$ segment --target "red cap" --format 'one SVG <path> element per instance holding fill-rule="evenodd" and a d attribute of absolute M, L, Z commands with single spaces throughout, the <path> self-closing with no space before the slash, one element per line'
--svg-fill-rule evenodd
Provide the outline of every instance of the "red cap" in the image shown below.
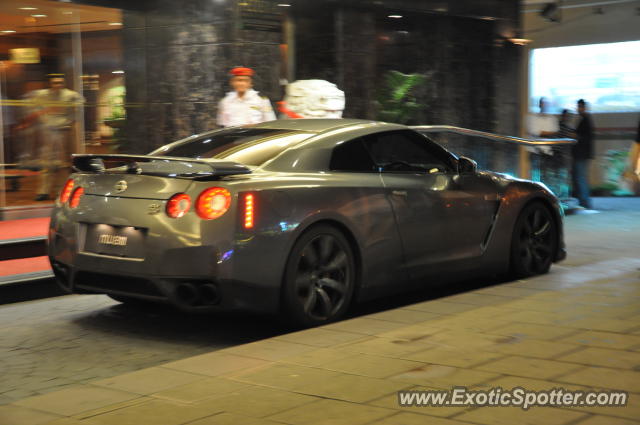
<path fill-rule="evenodd" d="M 235 77 L 236 76 L 247 76 L 251 77 L 254 75 L 254 71 L 250 68 L 244 67 L 236 67 L 230 70 L 230 75 Z"/>

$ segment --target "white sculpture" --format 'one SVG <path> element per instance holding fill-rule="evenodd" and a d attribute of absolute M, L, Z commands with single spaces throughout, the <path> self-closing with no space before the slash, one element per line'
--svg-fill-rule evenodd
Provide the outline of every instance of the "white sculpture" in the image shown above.
<path fill-rule="evenodd" d="M 285 98 L 283 102 L 279 102 L 279 109 L 286 117 L 293 118 L 341 118 L 345 103 L 345 99 L 344 92 L 338 89 L 336 85 L 324 80 L 299 80 L 287 85 Z"/>

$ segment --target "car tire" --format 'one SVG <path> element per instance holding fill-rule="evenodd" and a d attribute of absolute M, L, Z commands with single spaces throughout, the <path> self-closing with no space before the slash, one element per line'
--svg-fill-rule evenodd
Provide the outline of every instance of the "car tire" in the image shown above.
<path fill-rule="evenodd" d="M 282 295 L 283 311 L 289 324 L 298 327 L 312 327 L 332 322 L 342 317 L 348 309 L 351 302 L 356 284 L 356 266 L 354 254 L 350 244 L 342 232 L 333 226 L 323 224 L 311 227 L 300 236 L 291 249 L 285 270 Z"/>
<path fill-rule="evenodd" d="M 556 223 L 549 208 L 541 202 L 533 202 L 525 207 L 521 212 L 516 221 L 512 235 L 510 259 L 510 268 L 512 276 L 516 278 L 523 278 L 546 273 L 549 271 L 557 250 L 558 236 Z"/>

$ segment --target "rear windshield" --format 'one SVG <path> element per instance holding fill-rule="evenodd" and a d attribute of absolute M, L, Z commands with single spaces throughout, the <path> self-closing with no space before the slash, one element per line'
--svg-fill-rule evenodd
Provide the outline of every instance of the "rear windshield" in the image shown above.
<path fill-rule="evenodd" d="M 194 158 L 204 158 L 223 159 L 247 165 L 259 166 L 276 156 L 288 148 L 312 136 L 312 133 L 288 130 L 253 128 L 236 128 L 212 133 L 208 135 L 195 137 L 172 146 L 163 147 L 151 153 L 153 155 Z"/>

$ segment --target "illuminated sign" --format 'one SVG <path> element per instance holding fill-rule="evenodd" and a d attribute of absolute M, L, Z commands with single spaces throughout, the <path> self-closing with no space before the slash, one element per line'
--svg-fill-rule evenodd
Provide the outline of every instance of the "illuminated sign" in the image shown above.
<path fill-rule="evenodd" d="M 23 64 L 33 64 L 40 63 L 40 53 L 38 48 L 15 48 L 9 50 L 10 58 L 11 61 L 16 63 Z"/>

